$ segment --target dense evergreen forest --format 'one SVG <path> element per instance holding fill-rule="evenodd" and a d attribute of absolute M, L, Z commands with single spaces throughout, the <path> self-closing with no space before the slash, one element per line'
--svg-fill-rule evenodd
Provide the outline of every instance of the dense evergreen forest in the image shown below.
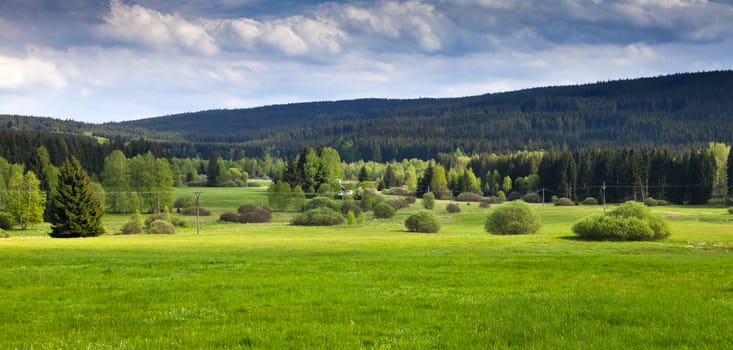
<path fill-rule="evenodd" d="M 710 141 L 733 142 L 733 129 L 724 127 L 733 121 L 733 71 L 720 71 L 598 83 L 578 86 L 550 87 L 462 98 L 399 100 L 371 99 L 333 102 L 304 103 L 235 110 L 213 110 L 132 121 L 108 125 L 116 127 L 132 127 L 178 135 L 188 141 L 197 142 L 238 144 L 237 153 L 257 157 L 268 153 L 280 156 L 295 155 L 304 144 L 334 146 L 346 160 L 366 159 L 379 161 L 415 157 L 425 159 L 460 148 L 469 153 L 506 152 L 522 149 L 576 148 L 594 146 L 702 146 Z M 170 144 L 172 155 L 185 156 L 181 145 Z"/>
<path fill-rule="evenodd" d="M 207 159 L 214 155 L 235 160 L 245 157 L 261 158 L 266 155 L 285 158 L 299 154 L 303 145 L 330 146 L 336 149 L 347 162 L 360 159 L 382 161 L 407 158 L 431 159 L 442 153 L 460 148 L 467 153 L 504 153 L 520 150 L 578 149 L 585 147 L 668 147 L 675 149 L 706 146 L 709 141 L 730 143 L 733 139 L 733 128 L 726 127 L 733 121 L 733 71 L 678 74 L 653 78 L 604 82 L 585 85 L 537 88 L 511 92 L 459 98 L 400 100 L 379 99 L 302 103 L 233 110 L 212 110 L 116 123 L 92 124 L 46 118 L 0 115 L 0 130 L 47 132 L 75 135 L 92 135 L 118 145 L 111 148 L 119 149 L 133 141 L 154 145 L 154 154 L 180 158 L 197 157 Z"/>

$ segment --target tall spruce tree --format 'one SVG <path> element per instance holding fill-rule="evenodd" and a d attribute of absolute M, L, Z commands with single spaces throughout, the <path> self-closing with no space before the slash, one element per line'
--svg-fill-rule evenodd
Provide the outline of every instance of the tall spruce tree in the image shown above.
<path fill-rule="evenodd" d="M 48 215 L 52 230 L 49 235 L 56 238 L 89 237 L 101 235 L 105 232 L 102 222 L 104 211 L 99 195 L 86 172 L 82 168 L 77 158 L 71 157 L 60 166 L 59 173 L 59 180 L 56 190 L 50 195 L 48 210 Z"/>

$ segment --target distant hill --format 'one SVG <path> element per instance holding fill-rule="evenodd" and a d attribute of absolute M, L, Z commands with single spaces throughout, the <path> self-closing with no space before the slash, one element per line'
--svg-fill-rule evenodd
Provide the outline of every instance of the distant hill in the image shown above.
<path fill-rule="evenodd" d="M 716 141 L 731 142 L 733 138 L 733 71 L 678 74 L 658 77 L 595 83 L 585 85 L 537 88 L 511 92 L 459 98 L 397 100 L 375 99 L 288 104 L 246 109 L 201 111 L 119 123 L 114 125 L 176 134 L 187 141 L 217 143 L 241 143 L 247 154 L 260 154 L 266 149 L 284 154 L 294 154 L 304 145 L 335 145 L 350 141 L 358 147 L 360 156 L 369 159 L 399 159 L 405 157 L 432 157 L 439 152 L 460 148 L 467 152 L 476 152 L 598 145 L 618 146 L 657 145 L 684 146 Z"/>
<path fill-rule="evenodd" d="M 47 118 L 6 120 L 9 116 L 0 116 L 0 126 L 35 130 L 44 129 L 81 134 L 85 132 L 104 137 L 127 139 L 139 136 L 163 142 L 163 147 L 173 156 L 207 155 L 211 154 L 260 156 L 268 152 L 275 155 L 294 155 L 305 145 L 334 146 L 349 160 L 359 158 L 378 160 L 401 159 L 407 157 L 431 158 L 460 147 L 465 153 L 592 146 L 670 146 L 675 148 L 698 146 L 710 141 L 733 142 L 733 71 L 717 71 L 595 83 L 585 85 L 536 88 L 510 92 L 458 98 L 396 100 L 386 99 L 364 99 L 344 101 L 300 103 L 231 110 L 211 110 L 116 123 L 86 124 Z"/>

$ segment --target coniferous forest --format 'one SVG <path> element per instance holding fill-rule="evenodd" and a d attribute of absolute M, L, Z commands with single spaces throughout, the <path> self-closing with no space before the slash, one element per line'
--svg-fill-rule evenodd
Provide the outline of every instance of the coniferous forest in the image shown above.
<path fill-rule="evenodd" d="M 440 197 L 453 198 L 463 193 L 532 201 L 549 201 L 553 197 L 564 197 L 576 202 L 588 199 L 613 202 L 629 200 L 698 204 L 725 201 L 730 192 L 729 148 L 733 140 L 733 130 L 728 126 L 733 115 L 733 70 L 597 83 L 579 86 L 551 87 L 462 98 L 403 100 L 364 100 L 306 103 L 237 110 L 215 110 L 116 123 L 92 124 L 48 118 L 0 115 L 0 158 L 38 176 L 43 191 L 53 187 L 52 170 L 74 155 L 95 181 L 117 193 L 124 191 L 168 191 L 171 185 L 245 186 L 248 178 L 267 178 L 287 183 L 306 192 L 317 192 L 321 186 L 336 187 L 335 180 L 372 181 L 382 188 L 405 186 L 419 196 L 430 188 Z M 110 163 L 132 167 L 159 163 L 157 159 L 166 159 L 164 188 L 160 189 L 142 180 L 111 181 Z M 116 210 L 150 210 L 159 205 L 153 198 L 121 198 L 111 195 Z M 2 173 L 5 188 L 11 185 L 12 170 Z"/>

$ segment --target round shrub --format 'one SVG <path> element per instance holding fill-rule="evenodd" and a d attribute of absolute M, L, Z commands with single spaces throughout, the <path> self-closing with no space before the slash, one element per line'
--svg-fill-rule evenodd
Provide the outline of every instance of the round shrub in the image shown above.
<path fill-rule="evenodd" d="M 651 197 L 649 197 L 643 201 L 646 206 L 652 207 L 655 206 L 662 206 L 670 204 L 665 200 L 661 200 L 655 199 Z"/>
<path fill-rule="evenodd" d="M 181 210 L 181 214 L 184 215 L 189 216 L 193 216 L 197 215 L 197 209 L 194 207 L 189 207 Z M 198 211 L 198 215 L 201 216 L 209 216 L 212 214 L 210 210 L 199 206 Z"/>
<path fill-rule="evenodd" d="M 405 202 L 409 204 L 413 204 L 415 203 L 417 199 L 416 197 L 411 195 L 404 198 Z"/>
<path fill-rule="evenodd" d="M 563 198 L 560 198 L 556 201 L 554 203 L 555 206 L 575 206 L 575 203 L 570 199 L 565 197 L 561 197 Z"/>
<path fill-rule="evenodd" d="M 331 199 L 324 197 L 316 197 L 309 201 L 305 204 L 304 209 L 306 211 L 318 208 L 328 208 L 334 210 L 340 210 L 339 206 L 336 202 Z"/>
<path fill-rule="evenodd" d="M 397 199 L 393 199 L 386 202 L 386 203 L 390 205 L 396 210 L 409 207 L 410 204 L 403 198 L 399 198 Z"/>
<path fill-rule="evenodd" d="M 5 213 L 1 213 L 0 216 L 0 229 L 5 230 L 12 230 L 14 227 L 13 223 L 9 216 Z"/>
<path fill-rule="evenodd" d="M 728 209 L 728 213 L 731 214 L 733 214 L 733 207 L 729 207 Z"/>
<path fill-rule="evenodd" d="M 332 209 L 325 207 L 321 207 L 319 208 L 311 209 L 295 217 L 291 222 L 292 225 L 309 226 L 333 226 L 343 224 L 345 220 L 343 216 L 338 212 Z"/>
<path fill-rule="evenodd" d="M 481 208 L 485 209 L 486 208 L 490 208 L 491 204 L 487 201 L 482 201 L 481 203 L 480 201 L 479 208 Z"/>
<path fill-rule="evenodd" d="M 422 204 L 425 209 L 431 210 L 434 208 L 435 202 L 435 195 L 432 193 L 425 193 L 423 196 L 422 200 Z"/>
<path fill-rule="evenodd" d="M 380 203 L 375 207 L 373 211 L 374 213 L 374 217 L 382 219 L 386 218 L 390 218 L 394 216 L 396 211 L 394 207 L 387 203 Z"/>
<path fill-rule="evenodd" d="M 365 191 L 362 195 L 360 202 L 360 205 L 362 209 L 366 211 L 371 210 L 372 210 L 377 203 L 378 199 L 376 193 L 369 191 Z"/>
<path fill-rule="evenodd" d="M 436 215 L 432 211 L 426 210 L 421 210 L 416 213 L 408 217 L 405 222 L 405 225 L 408 231 L 412 232 L 433 233 L 437 233 L 440 229 L 440 223 Z"/>
<path fill-rule="evenodd" d="M 340 210 L 342 214 L 342 215 L 346 216 L 350 210 L 355 216 L 355 217 L 361 214 L 362 210 L 360 206 L 357 202 L 352 199 L 345 199 L 341 205 Z"/>
<path fill-rule="evenodd" d="M 256 205 L 252 204 L 243 204 L 245 205 L 241 205 L 237 210 L 238 213 L 245 213 L 253 211 L 259 208 Z"/>
<path fill-rule="evenodd" d="M 245 223 L 265 223 L 270 221 L 272 217 L 271 212 L 265 209 L 259 208 L 255 208 L 254 210 L 248 211 L 244 213 L 239 214 L 240 218 L 240 222 Z"/>
<path fill-rule="evenodd" d="M 598 204 L 598 200 L 596 198 L 592 197 L 586 197 L 581 203 L 581 204 L 586 205 L 596 205 Z"/>
<path fill-rule="evenodd" d="M 479 202 L 483 200 L 485 198 L 480 194 L 479 194 L 471 192 L 463 192 L 458 195 L 455 200 L 457 201 L 468 202 Z"/>
<path fill-rule="evenodd" d="M 241 218 L 240 214 L 236 212 L 234 212 L 228 211 L 221 214 L 219 219 L 220 221 L 229 222 L 240 222 Z"/>
<path fill-rule="evenodd" d="M 668 237 L 670 233 L 668 224 L 659 216 L 652 214 L 649 208 L 640 203 L 630 201 L 623 204 L 610 212 L 606 215 L 594 215 L 587 217 L 574 225 L 572 229 L 575 234 L 581 237 L 594 240 L 627 241 L 643 241 L 656 240 Z"/>
<path fill-rule="evenodd" d="M 175 226 L 167 221 L 161 220 L 154 220 L 150 225 L 148 232 L 151 234 L 175 234 Z"/>
<path fill-rule="evenodd" d="M 449 203 L 446 207 L 447 212 L 450 213 L 460 213 L 461 210 L 459 204 L 455 203 Z"/>
<path fill-rule="evenodd" d="M 538 193 L 534 192 L 530 192 L 525 194 L 520 198 L 524 201 L 528 203 L 540 203 L 542 202 L 542 198 Z"/>
<path fill-rule="evenodd" d="M 137 212 L 132 216 L 131 216 L 129 221 L 124 224 L 121 230 L 121 234 L 140 234 L 144 232 L 142 219 L 139 213 Z"/>
<path fill-rule="evenodd" d="M 515 201 L 503 205 L 495 209 L 488 217 L 485 226 L 486 231 L 495 234 L 529 234 L 534 233 L 539 229 L 540 225 L 539 219 L 534 210 L 526 203 L 522 201 Z"/>

